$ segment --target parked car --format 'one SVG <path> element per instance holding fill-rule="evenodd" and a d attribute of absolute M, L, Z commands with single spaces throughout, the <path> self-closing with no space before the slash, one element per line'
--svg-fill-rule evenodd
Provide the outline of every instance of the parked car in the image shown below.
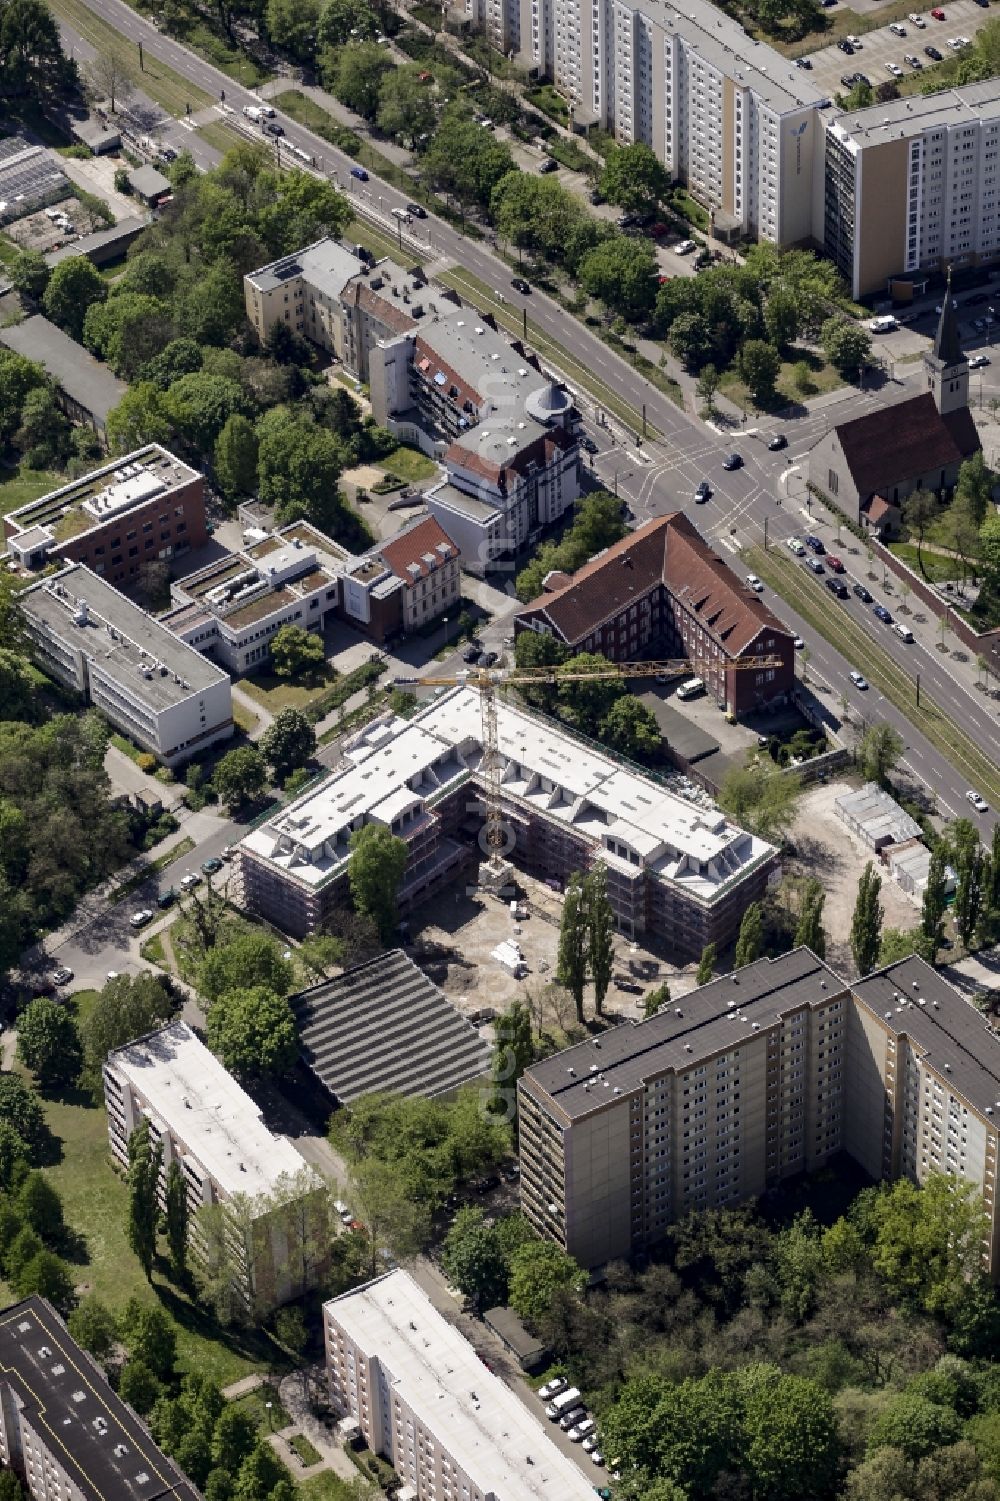
<path fill-rule="evenodd" d="M 165 910 L 172 906 L 177 898 L 177 893 L 172 886 L 159 895 L 157 899 L 157 905 L 161 910 Z"/>
<path fill-rule="evenodd" d="M 806 565 L 815 575 L 822 575 L 825 571 L 823 563 L 817 557 L 806 557 Z"/>
<path fill-rule="evenodd" d="M 129 921 L 131 926 L 136 929 L 140 928 L 144 926 L 153 919 L 154 915 L 152 909 L 140 909 L 131 914 Z"/>
<path fill-rule="evenodd" d="M 911 54 L 904 54 L 904 60 L 911 68 L 919 70 L 923 65 L 919 58 L 915 55 Z"/>
<path fill-rule="evenodd" d="M 577 1424 L 569 1430 L 568 1435 L 571 1442 L 576 1443 L 581 1443 L 587 1436 L 595 1431 L 596 1427 L 595 1419 L 588 1417 L 581 1422 Z"/>
<path fill-rule="evenodd" d="M 601 1469 L 605 1464 L 605 1460 L 603 1455 L 598 1448 L 590 1452 L 590 1458 L 593 1464 Z M 611 1492 L 608 1490 L 606 1495 L 610 1496 Z M 602 1490 L 602 1496 L 605 1494 Z"/>
<path fill-rule="evenodd" d="M 216 857 L 211 857 L 202 863 L 202 870 L 207 874 L 212 874 L 222 869 L 222 860 Z"/>
<path fill-rule="evenodd" d="M 598 1448 L 600 1440 L 599 1437 L 595 1432 L 584 1438 L 582 1448 L 589 1454 L 593 1453 Z"/>
<path fill-rule="evenodd" d="M 642 986 L 634 981 L 621 977 L 615 979 L 615 985 L 616 989 L 632 994 L 642 994 Z"/>
<path fill-rule="evenodd" d="M 806 548 L 798 537 L 794 536 L 787 539 L 786 545 L 796 556 L 801 557 L 806 555 Z"/>
<path fill-rule="evenodd" d="M 862 47 L 862 40 L 858 35 L 852 34 L 848 34 L 847 41 L 853 46 L 855 50 L 860 50 Z"/>
<path fill-rule="evenodd" d="M 827 555 L 827 564 L 832 571 L 839 574 L 845 572 L 845 568 L 843 563 L 840 558 L 834 555 Z"/>
<path fill-rule="evenodd" d="M 971 357 L 968 362 L 971 369 L 984 368 L 990 364 L 990 360 L 987 355 L 980 353 Z"/>
<path fill-rule="evenodd" d="M 524 295 L 528 295 L 531 291 L 531 286 L 525 278 L 521 277 L 515 277 L 511 279 L 511 285 L 515 290 Z"/>
<path fill-rule="evenodd" d="M 599 446 L 593 438 L 589 435 L 584 433 L 580 435 L 579 440 L 580 445 L 588 454 L 596 454 L 599 450 Z"/>
<path fill-rule="evenodd" d="M 876 603 L 873 607 L 873 613 L 879 620 L 888 625 L 893 624 L 893 618 L 887 608 L 880 603 Z"/>
<path fill-rule="evenodd" d="M 779 433 L 772 436 L 767 445 L 768 451 L 779 451 L 787 448 L 787 439 L 784 435 Z"/>
<path fill-rule="evenodd" d="M 872 595 L 865 585 L 859 582 L 855 582 L 852 587 L 854 595 L 859 598 L 862 602 L 867 604 L 872 602 Z"/>
<path fill-rule="evenodd" d="M 182 890 L 186 891 L 198 884 L 202 879 L 200 873 L 189 870 L 181 880 L 180 885 Z"/>
<path fill-rule="evenodd" d="M 733 471 L 742 467 L 743 461 L 741 455 L 734 451 L 726 456 L 722 466 L 725 471 Z"/>
<path fill-rule="evenodd" d="M 946 18 L 946 14 L 942 8 L 933 8 L 930 13 L 932 18 L 938 21 L 944 21 Z"/>
<path fill-rule="evenodd" d="M 805 537 L 805 543 L 808 548 L 818 556 L 825 554 L 825 546 L 821 539 L 811 533 Z"/>
<path fill-rule="evenodd" d="M 232 859 L 234 852 L 234 845 L 228 844 L 221 850 L 221 859 L 224 861 L 229 861 Z"/>
<path fill-rule="evenodd" d="M 690 239 L 684 239 L 675 246 L 673 248 L 676 254 L 684 256 L 691 253 L 696 249 L 696 245 L 694 241 Z"/>
<path fill-rule="evenodd" d="M 74 972 L 68 966 L 60 966 L 53 972 L 51 977 L 56 986 L 61 986 L 70 983 L 74 978 Z"/>
<path fill-rule="evenodd" d="M 498 662 L 498 654 L 494 651 L 487 651 L 480 654 L 476 664 L 479 668 L 486 669 L 493 667 Z"/>
<path fill-rule="evenodd" d="M 543 160 L 539 167 L 539 172 L 544 175 L 558 171 L 558 163 L 550 157 Z"/>
<path fill-rule="evenodd" d="M 864 691 L 868 689 L 868 683 L 862 674 L 856 670 L 851 670 L 849 675 L 852 683 L 860 690 Z"/>
<path fill-rule="evenodd" d="M 886 62 L 886 68 L 894 78 L 899 78 L 903 76 L 903 70 L 896 62 Z"/>
<path fill-rule="evenodd" d="M 762 593 L 764 589 L 763 583 L 757 575 L 751 573 L 747 575 L 745 580 L 747 587 L 756 593 Z"/>
<path fill-rule="evenodd" d="M 799 650 L 804 649 L 805 645 L 804 639 L 798 635 L 793 636 L 793 645 L 794 649 Z"/>
<path fill-rule="evenodd" d="M 581 1405 L 575 1408 L 572 1408 L 558 1419 L 559 1427 L 566 1433 L 587 1417 L 586 1408 Z"/>
<path fill-rule="evenodd" d="M 538 1394 L 539 1398 L 544 1401 L 549 1401 L 567 1387 L 567 1379 L 561 1375 L 553 1378 L 539 1389 Z"/>
<path fill-rule="evenodd" d="M 853 55 L 855 49 L 851 43 L 846 38 L 840 40 L 837 44 L 838 48 L 843 52 L 849 55 Z"/>
<path fill-rule="evenodd" d="M 853 76 L 853 80 L 855 84 L 863 84 L 867 87 L 872 87 L 871 81 L 865 73 L 858 71 Z"/>
<path fill-rule="evenodd" d="M 353 166 L 350 170 L 350 175 L 354 178 L 362 182 L 369 182 L 369 173 L 363 167 L 357 166 Z"/>
<path fill-rule="evenodd" d="M 812 70 L 812 65 L 811 60 L 805 57 L 800 57 L 795 59 L 795 66 L 804 70 Z"/>
<path fill-rule="evenodd" d="M 713 491 L 707 480 L 702 480 L 697 487 L 694 497 L 696 503 L 701 504 L 705 503 L 711 498 Z"/>
<path fill-rule="evenodd" d="M 985 813 L 989 811 L 989 806 L 985 799 L 975 790 L 971 789 L 965 793 L 967 799 L 976 811 L 981 813 Z"/>
<path fill-rule="evenodd" d="M 907 33 L 905 26 L 898 22 L 890 23 L 888 28 L 891 33 L 898 37 L 905 37 Z"/>
<path fill-rule="evenodd" d="M 943 60 L 943 55 L 934 45 L 929 45 L 924 48 L 925 55 L 934 61 L 938 62 Z"/>
<path fill-rule="evenodd" d="M 826 587 L 838 598 L 844 599 L 848 598 L 848 590 L 845 584 L 837 578 L 830 577 L 825 580 Z"/>
<path fill-rule="evenodd" d="M 923 29 L 926 27 L 926 23 L 918 13 L 910 13 L 907 18 L 916 28 Z"/>

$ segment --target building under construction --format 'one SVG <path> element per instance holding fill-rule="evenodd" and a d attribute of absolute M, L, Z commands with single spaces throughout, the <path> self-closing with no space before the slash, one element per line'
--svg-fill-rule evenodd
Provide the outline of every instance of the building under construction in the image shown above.
<path fill-rule="evenodd" d="M 773 846 L 730 823 L 720 811 L 698 806 L 530 710 L 496 702 L 496 773 L 506 837 L 503 856 L 528 876 L 561 883 L 600 860 L 607 866 L 609 895 L 620 929 L 628 935 L 648 934 L 679 959 L 696 958 L 706 943 L 726 944 L 735 934 L 747 905 L 761 896 L 779 856 Z M 465 871 L 473 878 L 487 854 L 484 796 L 487 770 L 480 693 L 460 686 L 436 699 L 409 721 L 385 715 L 345 744 L 342 764 L 329 778 L 249 833 L 237 849 L 242 905 L 298 937 L 312 931 L 346 898 L 350 835 L 369 821 L 379 823 L 407 841 L 410 856 L 398 899 L 404 912 Z"/>

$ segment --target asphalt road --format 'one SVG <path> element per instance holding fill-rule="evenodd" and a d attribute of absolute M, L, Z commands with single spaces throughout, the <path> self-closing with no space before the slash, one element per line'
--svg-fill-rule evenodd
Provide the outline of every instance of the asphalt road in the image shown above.
<path fill-rule="evenodd" d="M 645 407 L 648 421 L 660 436 L 643 444 L 618 430 L 591 427 L 602 450 L 595 460 L 595 473 L 629 499 L 637 522 L 677 509 L 688 510 L 708 537 L 724 547 L 760 543 L 766 522 L 770 540 L 778 542 L 805 527 L 794 493 L 804 496 L 803 459 L 810 445 L 834 421 L 878 403 L 904 399 L 918 390 L 919 366 L 900 368 L 911 380 L 891 382 L 877 394 L 852 393 L 831 407 L 780 424 L 770 421 L 753 431 L 734 435 L 716 433 L 649 384 L 635 369 L 541 292 L 523 296 L 510 288 L 510 268 L 487 248 L 432 216 L 412 227 L 427 243 L 429 260 L 449 259 L 466 268 L 492 288 L 503 289 L 507 305 L 518 311 L 527 306 L 533 322 L 637 409 Z M 168 36 L 163 35 L 120 0 L 87 0 L 89 6 L 122 34 L 217 99 L 224 90 L 226 103 L 239 112 L 256 97 Z M 279 112 L 286 140 L 309 154 L 370 213 L 386 216 L 406 203 L 405 195 L 374 177 L 362 185 L 350 176 L 351 159 Z M 922 682 L 941 707 L 961 723 L 982 729 L 981 745 L 1000 766 L 1000 735 L 984 704 L 925 653 L 921 661 Z M 887 702 L 879 707 L 905 738 L 910 756 L 948 809 L 972 812 L 965 800 L 966 775 L 947 764 L 925 738 Z M 848 673 L 852 666 L 829 647 L 806 636 L 816 668 L 827 676 L 835 696 L 850 689 Z M 870 619 L 865 624 L 900 665 L 913 672 L 913 650 Z M 191 132 L 176 124 L 170 134 L 192 148 L 204 166 L 218 155 Z M 708 477 L 716 492 L 707 506 L 696 507 L 692 498 L 699 479 Z M 790 442 L 786 452 L 769 453 L 764 439 L 780 427 Z M 742 453 L 745 466 L 729 474 L 720 469 L 723 456 L 735 447 Z M 777 611 L 791 624 L 801 626 L 786 603 L 775 600 Z M 793 473 L 786 504 L 779 479 L 788 469 Z M 984 834 L 992 828 L 993 813 L 977 818 Z"/>

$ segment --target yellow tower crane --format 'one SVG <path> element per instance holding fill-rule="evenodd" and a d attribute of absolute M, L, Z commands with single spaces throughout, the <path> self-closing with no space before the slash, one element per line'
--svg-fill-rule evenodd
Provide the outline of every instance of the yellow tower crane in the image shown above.
<path fill-rule="evenodd" d="M 608 662 L 607 667 L 574 669 L 571 661 L 560 665 L 521 669 L 473 667 L 447 676 L 408 676 L 395 678 L 393 685 L 402 689 L 418 686 L 442 687 L 461 686 L 478 688 L 480 695 L 485 793 L 485 840 L 488 857 L 487 867 L 480 872 L 480 883 L 499 888 L 509 879 L 510 868 L 503 856 L 508 843 L 504 825 L 501 788 L 502 767 L 498 741 L 497 710 L 497 689 L 512 686 L 562 686 L 568 683 L 610 679 L 659 678 L 684 676 L 692 671 L 690 659 L 670 659 L 664 661 L 617 663 Z M 742 658 L 730 664 L 736 671 L 773 669 L 782 665 L 782 658 L 772 655 L 759 655 Z"/>

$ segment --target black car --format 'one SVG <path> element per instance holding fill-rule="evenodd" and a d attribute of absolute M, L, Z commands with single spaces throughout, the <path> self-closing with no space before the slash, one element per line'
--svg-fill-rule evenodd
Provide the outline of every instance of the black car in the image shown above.
<path fill-rule="evenodd" d="M 601 192 L 599 188 L 594 188 L 588 195 L 590 204 L 595 205 L 603 205 L 606 201 L 605 195 Z"/>
<path fill-rule="evenodd" d="M 989 300 L 989 294 L 981 293 L 966 299 L 966 306 L 976 306 L 986 304 Z"/>
<path fill-rule="evenodd" d="M 935 61 L 942 61 L 942 54 L 937 48 L 932 45 L 929 45 L 924 48 L 925 55 Z"/>
<path fill-rule="evenodd" d="M 531 290 L 530 284 L 523 277 L 515 277 L 511 279 L 511 286 L 517 291 L 524 295 L 530 294 Z"/>
<path fill-rule="evenodd" d="M 274 137 L 280 137 L 284 135 L 284 129 L 278 122 L 271 120 L 264 122 L 263 128 L 264 132 Z"/>
<path fill-rule="evenodd" d="M 853 45 L 845 39 L 841 39 L 837 44 L 839 49 L 846 54 L 853 55 L 855 50 Z"/>
<path fill-rule="evenodd" d="M 711 498 L 712 490 L 707 480 L 702 480 L 697 487 L 694 498 L 696 503 L 701 504 L 705 503 Z"/>
<path fill-rule="evenodd" d="M 548 174 L 558 170 L 558 164 L 553 158 L 545 158 L 538 169 L 541 174 Z"/>
<path fill-rule="evenodd" d="M 581 434 L 579 438 L 580 445 L 588 454 L 596 454 L 599 450 L 598 444 L 587 434 Z"/>
<path fill-rule="evenodd" d="M 476 664 L 479 668 L 491 668 L 498 662 L 498 654 L 494 651 L 488 651 L 480 654 Z"/>
<path fill-rule="evenodd" d="M 854 84 L 862 84 L 868 87 L 872 87 L 870 79 L 864 73 L 859 71 L 853 75 L 853 80 Z"/>
<path fill-rule="evenodd" d="M 810 58 L 802 57 L 795 59 L 795 64 L 798 68 L 812 71 L 812 64 Z"/>
<path fill-rule="evenodd" d="M 742 467 L 743 461 L 741 455 L 735 452 L 731 452 L 724 460 L 722 466 L 725 471 L 732 471 Z"/>
<path fill-rule="evenodd" d="M 859 582 L 854 583 L 852 592 L 864 603 L 868 604 L 872 602 L 872 596 L 869 590 Z"/>
<path fill-rule="evenodd" d="M 854 88 L 854 80 L 853 75 L 841 75 L 840 83 L 845 89 L 850 90 Z"/>
<path fill-rule="evenodd" d="M 410 202 L 406 204 L 406 211 L 416 218 L 423 219 L 427 218 L 427 212 L 423 206 L 415 202 Z"/>
<path fill-rule="evenodd" d="M 825 580 L 826 587 L 838 598 L 845 599 L 848 597 L 848 590 L 845 584 L 840 580 L 831 576 Z"/>
<path fill-rule="evenodd" d="M 782 434 L 775 434 L 769 441 L 767 445 L 769 451 L 779 451 L 787 448 L 787 438 Z"/>
<path fill-rule="evenodd" d="M 157 153 L 159 159 L 169 164 L 177 160 L 177 152 L 172 148 L 168 146 L 162 146 Z"/>
<path fill-rule="evenodd" d="M 479 658 L 482 653 L 482 647 L 477 643 L 473 642 L 466 647 L 462 654 L 463 661 L 469 664 L 477 663 Z"/>

